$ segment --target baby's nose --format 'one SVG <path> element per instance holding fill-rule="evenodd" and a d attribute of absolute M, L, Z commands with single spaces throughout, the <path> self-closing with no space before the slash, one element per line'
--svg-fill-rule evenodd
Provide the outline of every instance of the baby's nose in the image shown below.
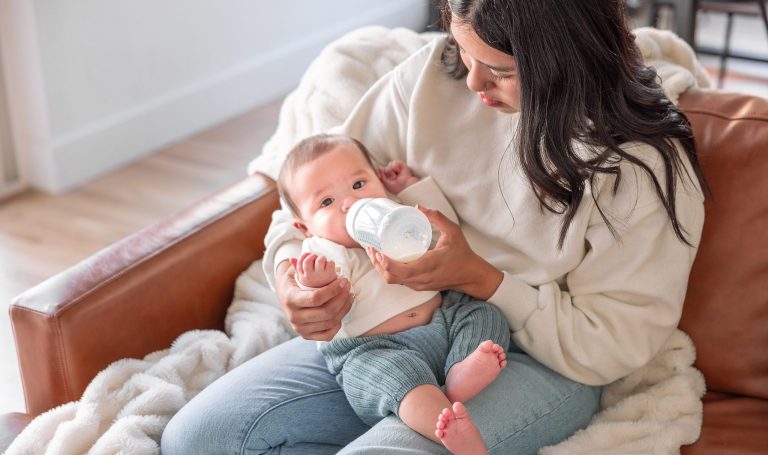
<path fill-rule="evenodd" d="M 351 207 L 357 200 L 357 198 L 352 197 L 348 197 L 343 200 L 341 207 L 343 213 L 347 213 Z"/>

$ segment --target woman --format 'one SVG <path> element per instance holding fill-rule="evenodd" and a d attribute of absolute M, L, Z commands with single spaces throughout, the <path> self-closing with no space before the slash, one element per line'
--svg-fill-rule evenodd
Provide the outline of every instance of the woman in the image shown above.
<path fill-rule="evenodd" d="M 687 280 L 703 225 L 703 183 L 688 121 L 660 90 L 654 70 L 643 66 L 623 17 L 622 2 L 615 0 L 564 2 L 557 0 L 448 0 L 441 11 L 449 36 L 424 47 L 375 84 L 338 131 L 361 139 L 380 162 L 401 159 L 419 176 L 430 175 L 444 192 L 462 221 L 457 226 L 436 211 L 428 211 L 431 222 L 443 232 L 435 249 L 414 263 L 398 264 L 376 253 L 371 260 L 388 281 L 420 289 L 454 289 L 499 306 L 513 330 L 507 365 L 495 382 L 466 405 L 490 453 L 534 453 L 541 447 L 557 443 L 587 424 L 598 408 L 601 386 L 628 374 L 652 358 L 679 322 Z M 298 290 L 288 258 L 296 256 L 297 234 L 279 214 L 270 229 L 265 265 L 294 329 L 306 339 L 294 339 L 239 367 L 199 394 L 169 423 L 161 447 L 166 455 L 181 453 L 442 453 L 446 450 L 411 431 L 395 417 L 386 418 L 370 429 L 355 416 L 311 341 L 331 339 L 352 302 L 344 279 L 315 291 Z"/>

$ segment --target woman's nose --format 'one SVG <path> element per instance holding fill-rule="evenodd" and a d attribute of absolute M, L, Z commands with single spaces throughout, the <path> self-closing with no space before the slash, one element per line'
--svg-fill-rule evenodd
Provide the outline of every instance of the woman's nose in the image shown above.
<path fill-rule="evenodd" d="M 475 64 L 471 64 L 467 66 L 469 70 L 466 81 L 467 86 L 471 91 L 476 92 L 481 92 L 485 90 L 488 84 L 488 79 L 479 66 Z"/>

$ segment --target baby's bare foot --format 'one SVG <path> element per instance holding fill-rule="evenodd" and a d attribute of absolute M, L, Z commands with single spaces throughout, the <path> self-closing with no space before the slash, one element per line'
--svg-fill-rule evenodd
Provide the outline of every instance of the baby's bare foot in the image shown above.
<path fill-rule="evenodd" d="M 483 439 L 468 413 L 464 405 L 460 402 L 454 402 L 451 409 L 445 408 L 437 418 L 435 434 L 452 454 L 457 455 L 485 455 L 487 452 Z"/>
<path fill-rule="evenodd" d="M 495 379 L 507 363 L 505 350 L 499 345 L 494 343 L 490 340 L 486 340 L 479 345 L 477 349 L 466 358 L 451 367 L 446 378 L 446 395 L 451 402 L 463 402 L 467 401 L 476 395 Z"/>

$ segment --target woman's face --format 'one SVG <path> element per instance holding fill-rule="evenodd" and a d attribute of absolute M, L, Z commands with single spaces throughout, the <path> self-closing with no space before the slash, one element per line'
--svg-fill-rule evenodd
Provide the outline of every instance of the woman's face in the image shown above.
<path fill-rule="evenodd" d="M 478 93 L 481 102 L 502 112 L 509 113 L 520 112 L 520 94 L 517 73 L 517 67 L 515 58 L 489 46 L 477 35 L 470 25 L 453 16 L 451 26 L 451 33 L 459 47 L 462 60 L 469 71 L 466 81 L 468 88 L 472 91 Z"/>

